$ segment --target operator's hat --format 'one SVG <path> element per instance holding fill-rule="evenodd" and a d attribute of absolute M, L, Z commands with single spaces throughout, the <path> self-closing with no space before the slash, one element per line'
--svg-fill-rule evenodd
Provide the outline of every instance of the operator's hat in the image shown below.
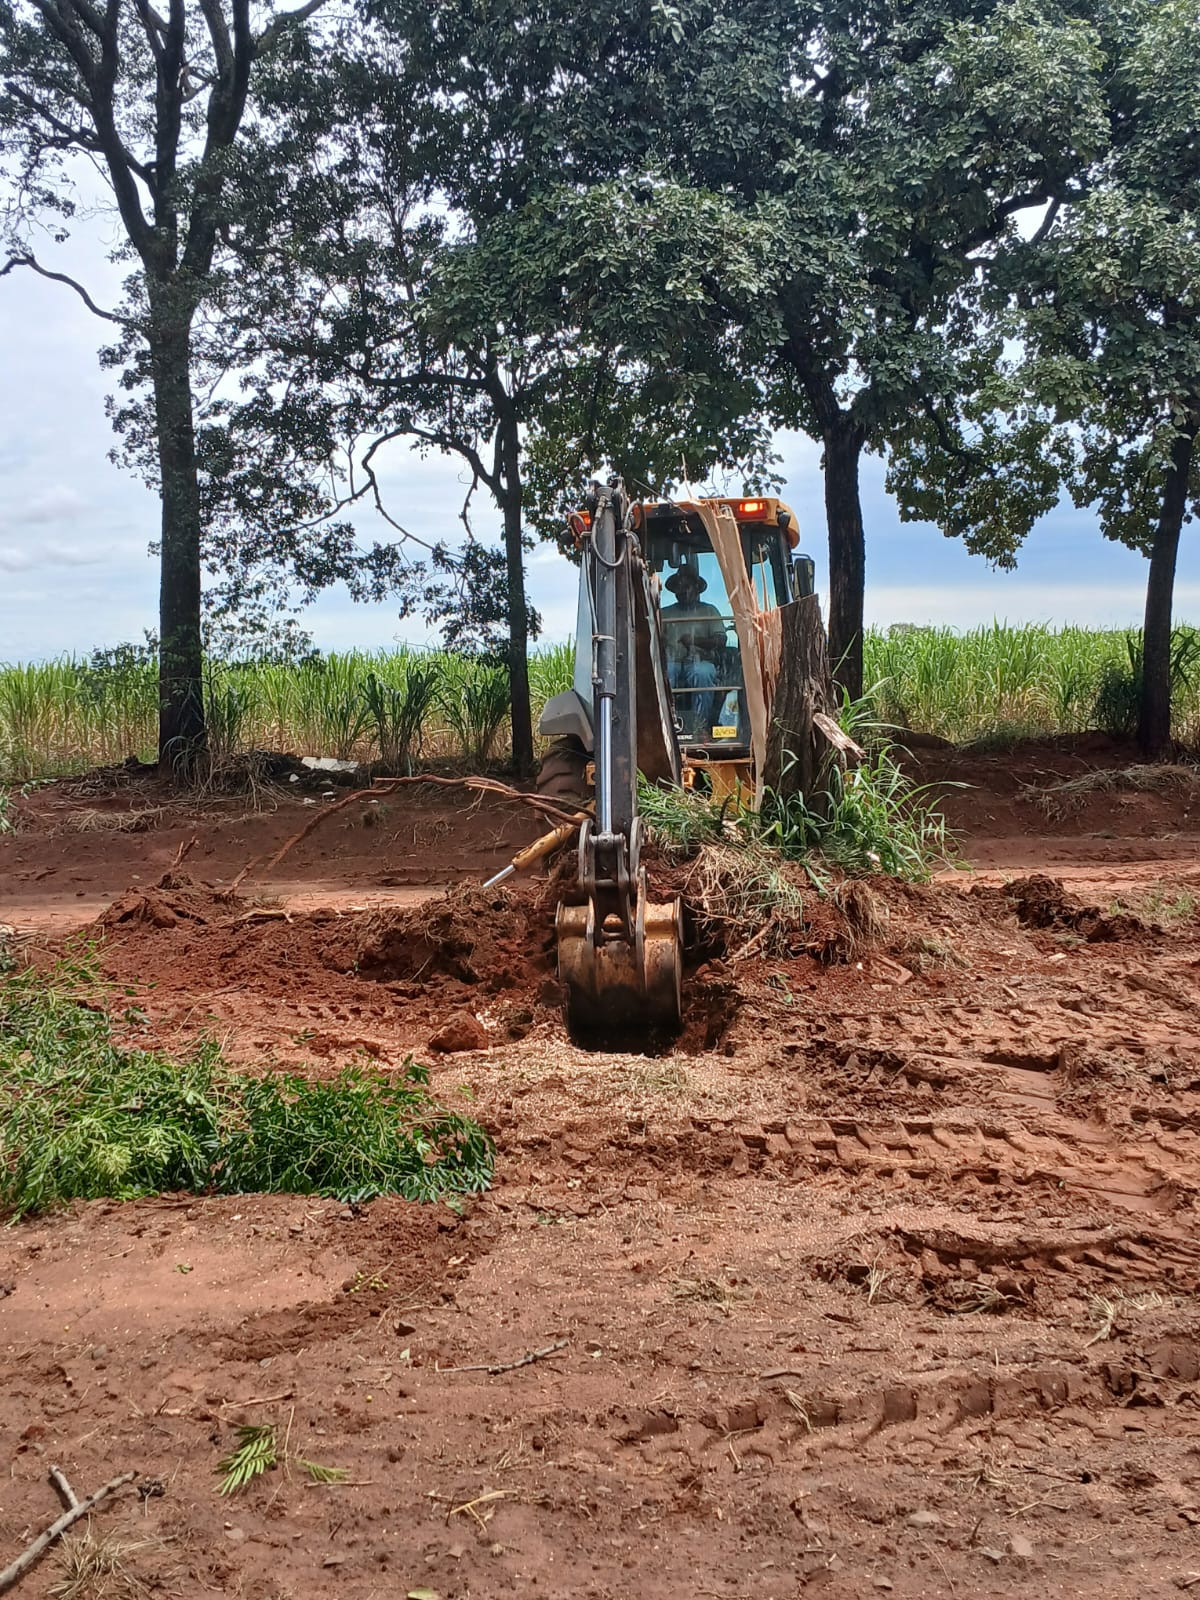
<path fill-rule="evenodd" d="M 682 566 L 665 582 L 665 588 L 677 595 L 681 585 L 686 579 L 696 586 L 697 593 L 702 593 L 708 586 L 706 581 L 694 568 L 687 566 Z"/>

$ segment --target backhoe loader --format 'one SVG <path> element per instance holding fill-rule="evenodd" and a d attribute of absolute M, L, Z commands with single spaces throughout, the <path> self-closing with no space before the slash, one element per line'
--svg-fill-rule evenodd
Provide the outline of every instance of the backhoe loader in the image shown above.
<path fill-rule="evenodd" d="M 568 1027 L 577 1036 L 668 1033 L 680 1027 L 683 935 L 679 900 L 651 901 L 641 856 L 638 780 L 704 789 L 718 800 L 730 795 L 755 806 L 761 795 L 773 687 L 780 669 L 780 609 L 813 592 L 813 562 L 796 552 L 798 521 L 788 506 L 773 496 L 631 502 L 620 479 L 593 483 L 582 509 L 570 521 L 581 555 L 574 686 L 547 702 L 538 729 L 554 742 L 543 769 L 550 783 L 590 784 L 595 802 L 579 826 L 575 882 L 565 890 L 556 917 L 558 974 L 565 988 Z"/>

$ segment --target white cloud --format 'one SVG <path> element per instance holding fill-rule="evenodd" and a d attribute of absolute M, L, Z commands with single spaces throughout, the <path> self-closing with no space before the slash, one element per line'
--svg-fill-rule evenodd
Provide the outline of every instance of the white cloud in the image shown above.
<path fill-rule="evenodd" d="M 26 525 L 35 526 L 52 523 L 77 521 L 90 505 L 83 495 L 69 485 L 57 484 L 34 494 L 31 498 L 0 511 L 0 526 L 10 528 Z"/>
<path fill-rule="evenodd" d="M 1141 626 L 1144 594 L 1133 584 L 1074 584 L 1024 581 L 1006 574 L 986 584 L 946 586 L 867 585 L 865 614 L 868 625 L 881 626 L 898 623 L 966 628 L 998 622 L 1017 625 L 1024 623 L 1072 624 L 1096 628 Z M 1200 583 L 1178 583 L 1175 593 L 1175 615 L 1180 620 L 1200 617 Z"/>

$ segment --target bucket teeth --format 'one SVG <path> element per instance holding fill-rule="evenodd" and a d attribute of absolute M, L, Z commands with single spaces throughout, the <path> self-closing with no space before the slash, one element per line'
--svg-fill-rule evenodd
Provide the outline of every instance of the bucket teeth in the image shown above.
<path fill-rule="evenodd" d="M 633 940 L 597 931 L 593 905 L 560 905 L 557 917 L 558 975 L 566 990 L 566 1016 L 572 1035 L 628 1039 L 644 1034 L 677 1032 L 681 1024 L 682 928 L 679 899 L 658 903 L 638 897 Z"/>

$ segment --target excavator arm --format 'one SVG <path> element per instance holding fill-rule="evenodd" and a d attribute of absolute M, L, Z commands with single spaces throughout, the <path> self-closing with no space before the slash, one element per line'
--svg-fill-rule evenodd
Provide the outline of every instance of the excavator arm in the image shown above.
<path fill-rule="evenodd" d="M 640 857 L 642 832 L 637 789 L 639 765 L 648 777 L 679 781 L 679 753 L 674 734 L 657 611 L 623 485 L 617 480 L 594 486 L 587 506 L 591 516 L 582 554 L 593 625 L 591 644 L 595 788 L 595 814 L 580 826 L 575 887 L 557 913 L 558 973 L 566 989 L 568 1026 L 578 1035 L 637 1036 L 677 1030 L 681 1020 L 682 931 L 680 901 L 651 902 Z"/>

